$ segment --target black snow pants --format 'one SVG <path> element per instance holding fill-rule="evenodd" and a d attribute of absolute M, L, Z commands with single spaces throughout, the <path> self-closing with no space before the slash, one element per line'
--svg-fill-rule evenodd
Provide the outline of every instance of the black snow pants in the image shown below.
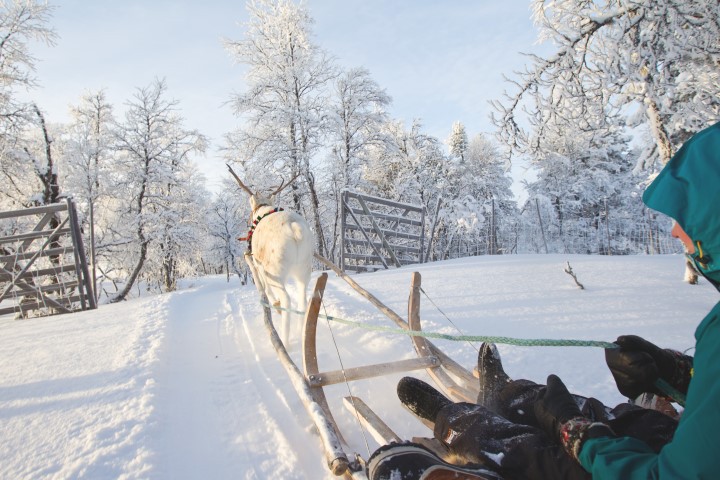
<path fill-rule="evenodd" d="M 506 480 L 522 479 L 537 480 L 561 479 L 584 480 L 592 478 L 575 459 L 569 456 L 557 441 L 547 436 L 538 426 L 534 414 L 534 402 L 544 394 L 545 387 L 526 380 L 515 380 L 504 388 L 496 405 L 491 406 L 492 410 L 480 405 L 465 403 L 452 404 L 441 409 L 435 423 L 434 436 L 449 448 L 450 452 L 461 462 L 487 464 L 488 457 L 500 465 L 499 470 Z M 584 415 L 593 420 L 607 423 L 619 436 L 630 436 L 642 440 L 657 452 L 671 440 L 677 426 L 677 420 L 656 410 L 651 410 L 625 403 L 610 409 L 594 398 L 574 396 Z"/>

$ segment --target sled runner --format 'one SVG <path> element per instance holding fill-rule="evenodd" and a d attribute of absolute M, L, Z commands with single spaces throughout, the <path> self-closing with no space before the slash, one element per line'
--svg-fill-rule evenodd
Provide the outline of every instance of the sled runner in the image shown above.
<path fill-rule="evenodd" d="M 302 344 L 302 367 L 293 362 L 273 325 L 271 309 L 262 289 L 258 287 L 263 307 L 264 322 L 279 358 L 290 378 L 293 386 L 319 433 L 328 467 L 335 475 L 350 479 L 366 479 L 365 470 L 367 460 L 358 455 L 350 456 L 345 452 L 347 445 L 330 409 L 324 390 L 326 386 L 398 373 L 425 369 L 441 391 L 450 399 L 457 402 L 475 402 L 479 392 L 478 379 L 469 371 L 450 358 L 425 337 L 410 335 L 416 354 L 415 358 L 338 370 L 323 371 L 318 363 L 316 341 L 317 323 L 327 279 L 327 273 L 322 273 L 318 278 L 310 301 L 305 314 Z M 408 307 L 408 321 L 404 319 L 359 285 L 327 259 L 316 255 L 316 259 L 333 271 L 390 319 L 398 328 L 421 333 L 420 309 L 421 276 L 416 271 L 412 274 Z M 362 398 L 350 395 L 344 398 L 344 404 L 381 446 L 403 440 L 392 429 Z M 257 273 L 250 254 L 246 252 L 245 259 L 254 277 Z M 499 478 L 495 473 L 490 476 L 476 478 Z"/>

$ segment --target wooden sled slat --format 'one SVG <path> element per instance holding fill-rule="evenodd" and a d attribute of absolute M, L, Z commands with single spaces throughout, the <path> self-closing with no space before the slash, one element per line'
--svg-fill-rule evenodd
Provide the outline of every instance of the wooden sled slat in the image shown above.
<path fill-rule="evenodd" d="M 327 405 L 323 406 L 318 401 L 313 390 L 318 390 L 311 387 L 302 373 L 292 360 L 273 325 L 270 307 L 263 306 L 263 316 L 265 327 L 270 335 L 270 339 L 280 361 L 290 378 L 293 387 L 317 429 L 322 443 L 328 468 L 337 476 L 348 476 L 349 460 L 342 447 L 342 441 L 334 421 L 325 414 Z M 267 298 L 258 280 L 257 272 L 252 257 L 249 252 L 245 254 L 246 262 L 255 280 L 255 284 L 263 304 L 267 304 Z"/>
<path fill-rule="evenodd" d="M 428 369 L 427 372 L 437 385 L 443 389 L 445 394 L 449 396 L 453 401 L 473 401 L 478 397 L 472 398 L 472 393 L 462 386 L 457 383 L 444 369 L 439 368 L 437 369 Z M 420 323 L 420 299 L 421 275 L 417 272 L 412 272 L 411 289 L 408 304 L 408 324 L 411 330 L 421 332 Z M 420 357 L 429 357 L 432 353 L 432 349 L 427 339 L 421 336 L 413 335 L 411 340 L 417 352 Z"/>
<path fill-rule="evenodd" d="M 439 362 L 436 357 L 430 356 L 397 361 L 359 367 L 349 368 L 342 370 L 323 372 L 309 375 L 308 379 L 311 386 L 323 386 L 376 377 L 400 372 L 439 367 Z"/>
<path fill-rule="evenodd" d="M 391 442 L 399 442 L 403 440 L 360 398 L 355 396 L 344 397 L 343 402 L 346 408 L 353 414 L 357 414 L 364 426 L 377 442 L 381 445 L 387 444 Z"/>

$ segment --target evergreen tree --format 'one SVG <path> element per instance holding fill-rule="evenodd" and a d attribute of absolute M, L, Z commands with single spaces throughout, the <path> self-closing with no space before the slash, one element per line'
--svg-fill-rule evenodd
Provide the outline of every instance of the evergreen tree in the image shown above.
<path fill-rule="evenodd" d="M 459 158 L 461 162 L 464 162 L 466 153 L 468 146 L 468 140 L 464 125 L 459 122 L 454 122 L 452 128 L 452 132 L 447 142 L 449 147 L 450 155 L 454 157 Z"/>
<path fill-rule="evenodd" d="M 438 242 L 440 258 L 446 258 L 451 255 L 452 243 L 467 245 L 467 254 L 496 254 L 509 249 L 502 232 L 502 228 L 508 228 L 514 223 L 516 208 L 511 189 L 512 180 L 506 172 L 505 163 L 496 145 L 481 134 L 477 134 L 465 147 L 462 157 L 455 156 L 454 161 L 450 162 L 446 177 L 447 183 L 442 204 L 440 230 L 443 238 Z"/>

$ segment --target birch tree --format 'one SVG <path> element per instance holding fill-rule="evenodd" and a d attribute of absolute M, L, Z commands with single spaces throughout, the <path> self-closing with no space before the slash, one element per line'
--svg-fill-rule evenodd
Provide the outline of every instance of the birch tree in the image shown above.
<path fill-rule="evenodd" d="M 342 193 L 343 189 L 357 189 L 361 182 L 362 165 L 368 163 L 372 148 L 382 145 L 387 141 L 387 136 L 382 127 L 388 120 L 386 109 L 391 104 L 391 98 L 372 78 L 369 72 L 363 68 L 354 68 L 344 72 L 334 81 L 327 116 L 327 132 L 331 154 L 330 170 L 332 190 L 329 192 L 335 201 L 329 205 L 335 208 L 332 216 L 332 243 L 328 248 L 328 258 L 333 261 L 338 240 Z"/>
<path fill-rule="evenodd" d="M 547 130 L 556 128 L 559 133 L 570 126 L 585 130 L 601 130 L 616 123 L 613 119 L 626 118 L 631 127 L 644 125 L 653 141 L 640 158 L 638 168 L 647 168 L 655 162 L 666 163 L 680 144 L 696 131 L 720 117 L 720 83 L 718 79 L 718 65 L 720 61 L 720 7 L 717 0 L 607 0 L 592 2 L 580 0 L 533 0 L 533 16 L 542 42 L 549 41 L 556 47 L 555 53 L 545 58 L 534 56 L 532 64 L 512 82 L 517 89 L 504 100 L 494 103 L 497 112 L 492 116 L 503 140 L 515 153 L 537 152 L 545 138 L 558 136 Z M 529 123 L 529 131 L 522 126 Z"/>
<path fill-rule="evenodd" d="M 222 265 L 229 281 L 231 272 L 236 273 L 244 285 L 247 281 L 247 270 L 242 267 L 243 262 L 243 254 L 246 247 L 238 238 L 242 236 L 247 236 L 250 214 L 248 202 L 237 195 L 236 184 L 228 183 L 220 193 L 214 199 L 208 210 L 208 233 L 211 239 L 209 247 L 209 251 L 211 260 Z"/>
<path fill-rule="evenodd" d="M 32 41 L 42 42 L 52 45 L 56 37 L 54 32 L 48 25 L 53 8 L 44 3 L 21 0 L 13 0 L 0 3 L 0 205 L 7 209 L 22 208 L 31 204 L 44 201 L 33 195 L 39 192 L 28 190 L 37 187 L 30 179 L 39 175 L 45 175 L 47 181 L 53 181 L 46 175 L 53 175 L 43 168 L 45 173 L 40 173 L 28 160 L 27 145 L 23 145 L 24 137 L 32 136 L 41 141 L 42 133 L 38 131 L 46 121 L 37 106 L 19 100 L 16 93 L 20 89 L 29 90 L 36 85 L 35 70 L 36 60 L 29 50 Z M 32 154 L 37 160 L 37 154 Z M 50 192 L 45 192 L 46 198 Z"/>
<path fill-rule="evenodd" d="M 29 115 L 33 114 L 32 108 L 28 111 L 29 106 L 16 98 L 16 89 L 21 88 L 29 88 L 36 86 L 35 71 L 36 58 L 30 53 L 29 44 L 33 41 L 42 42 L 52 45 L 57 35 L 48 25 L 53 8 L 46 3 L 24 0 L 11 0 L 0 2 L 0 125 L 3 135 L 7 135 L 9 130 L 22 125 Z"/>
<path fill-rule="evenodd" d="M 441 144 L 436 138 L 424 132 L 420 121 L 414 121 L 408 130 L 401 121 L 391 121 L 382 128 L 386 137 L 385 142 L 374 147 L 372 156 L 369 162 L 363 166 L 363 176 L 370 193 L 403 202 L 425 206 L 428 210 L 437 198 L 443 187 L 446 159 L 442 151 Z"/>
<path fill-rule="evenodd" d="M 318 242 L 318 252 L 324 256 L 325 242 L 320 207 L 320 198 L 313 159 L 321 144 L 327 85 L 336 75 L 332 60 L 311 39 L 312 20 L 306 8 L 289 0 L 258 0 L 247 3 L 250 17 L 245 38 L 239 41 L 226 41 L 226 47 L 238 62 L 249 66 L 246 81 L 248 88 L 246 92 L 234 96 L 232 101 L 236 114 L 245 119 L 245 125 L 231 136 L 229 146 L 233 158 L 256 172 L 287 179 L 300 175 L 290 190 L 293 207 L 300 212 L 304 212 L 306 202 Z M 249 163 L 258 164 L 252 168 Z"/>
<path fill-rule="evenodd" d="M 366 161 L 370 146 L 383 143 L 386 138 L 382 131 L 382 126 L 388 119 L 386 108 L 391 104 L 391 98 L 372 78 L 365 68 L 356 68 L 345 71 L 335 80 L 328 113 L 328 132 L 330 137 L 334 166 L 333 170 L 339 175 L 339 182 L 342 187 L 353 187 L 359 183 L 360 165 Z"/>
<path fill-rule="evenodd" d="M 100 90 L 95 92 L 88 92 L 82 96 L 78 105 L 71 107 L 72 119 L 62 139 L 66 169 L 65 176 L 66 187 L 76 201 L 81 218 L 86 219 L 88 228 L 84 231 L 89 237 L 85 243 L 89 248 L 91 271 L 93 278 L 93 286 L 96 287 L 96 245 L 105 243 L 102 236 L 96 240 L 96 233 L 103 233 L 105 221 L 101 221 L 99 230 L 96 221 L 96 210 L 109 186 L 108 176 L 110 171 L 113 153 L 113 127 L 115 122 L 112 111 L 112 107 L 107 101 L 104 91 Z M 105 212 L 101 219 L 107 220 L 107 212 Z M 97 295 L 98 290 L 93 288 Z"/>
<path fill-rule="evenodd" d="M 8 188 L 5 192 L 11 202 L 22 208 L 52 204 L 60 201 L 61 192 L 55 143 L 51 128 L 46 121 L 44 113 L 34 103 L 27 108 L 32 115 L 27 117 L 22 131 L 17 132 L 22 136 L 14 138 L 12 148 L 7 148 L 5 156 L 11 161 L 6 172 L 8 180 Z"/>
<path fill-rule="evenodd" d="M 128 104 L 124 122 L 118 126 L 116 136 L 117 148 L 120 154 L 116 188 L 117 193 L 122 196 L 116 221 L 116 253 L 129 273 L 123 288 L 111 301 L 124 300 L 143 270 L 153 242 L 166 242 L 167 229 L 179 221 L 179 214 L 168 201 L 168 196 L 174 194 L 174 187 L 180 185 L 181 175 L 192 153 L 203 152 L 206 147 L 206 139 L 196 131 L 183 128 L 183 120 L 176 112 L 177 102 L 166 98 L 166 83 L 158 79 L 148 87 L 138 89 Z M 172 259 L 171 245 L 163 244 Z"/>

